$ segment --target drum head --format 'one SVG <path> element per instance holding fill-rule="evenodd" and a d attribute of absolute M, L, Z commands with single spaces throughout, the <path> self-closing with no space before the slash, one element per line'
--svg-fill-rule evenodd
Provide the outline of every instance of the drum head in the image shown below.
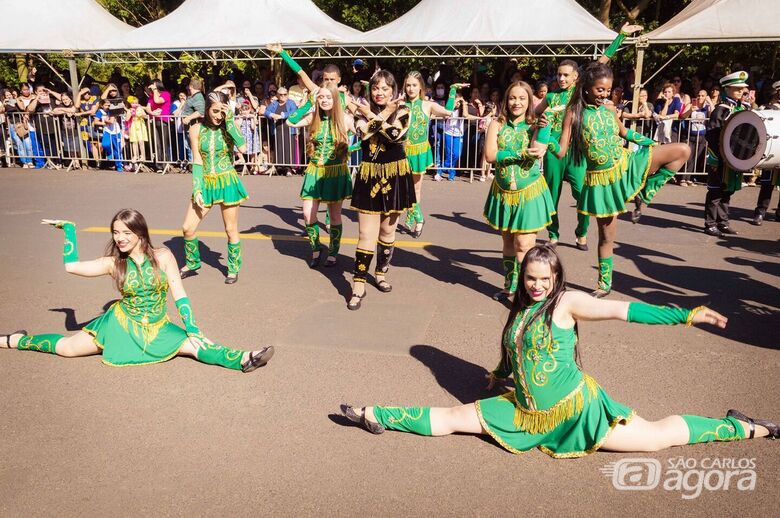
<path fill-rule="evenodd" d="M 726 162 L 729 166 L 738 171 L 748 171 L 756 167 L 763 157 L 767 139 L 767 131 L 762 117 L 754 111 L 742 111 L 731 116 L 726 122 L 721 135 L 721 151 Z"/>

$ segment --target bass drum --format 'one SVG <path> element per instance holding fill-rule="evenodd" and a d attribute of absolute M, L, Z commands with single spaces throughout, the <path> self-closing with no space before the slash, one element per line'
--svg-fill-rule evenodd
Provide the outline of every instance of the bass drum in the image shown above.
<path fill-rule="evenodd" d="M 780 166 L 780 110 L 739 111 L 726 120 L 721 136 L 721 150 L 726 164 L 737 171 L 748 171 L 754 169 L 772 169 Z"/>

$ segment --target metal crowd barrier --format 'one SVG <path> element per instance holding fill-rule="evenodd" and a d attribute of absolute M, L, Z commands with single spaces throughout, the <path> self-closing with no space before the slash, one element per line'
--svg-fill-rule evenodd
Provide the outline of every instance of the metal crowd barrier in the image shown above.
<path fill-rule="evenodd" d="M 85 167 L 90 163 L 98 167 L 122 171 L 166 173 L 172 171 L 187 172 L 192 158 L 187 125 L 177 116 L 104 117 L 8 112 L 0 123 L 4 144 L 3 148 L 7 163 L 28 167 L 73 168 Z M 281 121 L 253 115 L 236 115 L 235 124 L 246 140 L 247 150 L 243 157 L 236 152 L 236 169 L 243 174 L 302 171 L 308 162 L 306 147 L 309 132 L 304 128 L 291 128 Z M 489 119 L 448 118 L 431 119 L 428 137 L 435 157 L 431 171 L 447 178 L 466 173 L 472 182 L 476 173 L 484 177 L 491 169 L 484 159 L 484 141 Z M 668 121 L 668 128 L 653 119 L 626 120 L 626 126 L 634 122 L 636 131 L 662 142 L 684 142 L 692 148 L 691 158 L 678 175 L 706 175 L 706 143 L 702 132 L 706 119 Z M 350 165 L 356 168 L 360 161 L 360 152 L 355 150 L 350 157 Z M 16 129 L 25 135 L 21 139 Z"/>

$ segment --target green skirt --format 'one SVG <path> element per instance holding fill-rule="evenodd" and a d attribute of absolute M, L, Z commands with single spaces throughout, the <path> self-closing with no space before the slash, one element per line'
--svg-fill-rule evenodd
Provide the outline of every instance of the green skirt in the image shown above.
<path fill-rule="evenodd" d="M 587 171 L 579 200 L 577 209 L 579 213 L 597 217 L 610 217 L 627 211 L 626 204 L 645 189 L 652 158 L 652 147 L 641 147 L 632 153 L 624 148 L 622 156 L 615 165 L 608 169 L 597 171 Z M 660 186 L 652 186 L 652 197 Z"/>
<path fill-rule="evenodd" d="M 414 174 L 424 174 L 429 167 L 434 164 L 433 154 L 429 143 L 427 140 L 420 144 L 407 144 L 405 147 L 407 158 L 413 175 Z"/>
<path fill-rule="evenodd" d="M 544 177 L 540 177 L 524 188 L 517 190 L 504 190 L 494 180 L 485 204 L 484 216 L 491 227 L 502 232 L 521 233 L 535 233 L 549 226 L 556 211 L 549 189 Z"/>
<path fill-rule="evenodd" d="M 187 337 L 185 330 L 171 323 L 166 314 L 159 322 L 145 325 L 130 318 L 117 301 L 106 312 L 86 325 L 83 330 L 93 336 L 94 343 L 103 350 L 102 357 L 103 363 L 113 366 L 143 365 L 167 361 L 176 355 Z"/>
<path fill-rule="evenodd" d="M 528 410 L 521 412 L 516 405 L 514 391 L 500 396 L 475 402 L 477 413 L 483 427 L 504 449 L 517 454 L 536 448 L 555 458 L 566 458 L 581 457 L 592 453 L 601 447 L 610 432 L 617 424 L 630 422 L 635 412 L 630 408 L 611 399 L 605 391 L 589 376 L 585 375 L 578 393 L 571 394 L 548 410 L 534 412 L 530 419 Z M 542 431 L 532 432 L 524 430 L 522 422 L 535 422 Z M 549 427 L 544 426 L 545 421 L 556 424 Z M 564 411 L 568 405 L 569 412 Z"/>
<path fill-rule="evenodd" d="M 210 207 L 216 204 L 221 204 L 227 206 L 239 205 L 249 197 L 237 173 L 233 169 L 225 172 L 210 174 L 204 174 L 203 181 L 202 195 L 205 207 Z"/>
<path fill-rule="evenodd" d="M 342 163 L 331 165 L 320 166 L 310 163 L 305 170 L 304 178 L 300 194 L 301 199 L 317 200 L 328 203 L 342 201 L 351 197 L 352 193 L 352 181 L 349 169 L 347 163 Z"/>

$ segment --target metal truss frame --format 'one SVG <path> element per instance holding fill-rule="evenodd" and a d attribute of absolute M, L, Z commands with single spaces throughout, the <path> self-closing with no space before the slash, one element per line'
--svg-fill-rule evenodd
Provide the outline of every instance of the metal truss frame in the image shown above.
<path fill-rule="evenodd" d="M 537 45 L 496 43 L 463 45 L 457 44 L 440 46 L 432 45 L 340 45 L 288 46 L 288 50 L 294 50 L 295 57 L 300 59 L 399 58 L 489 58 L 512 57 L 547 58 L 558 57 L 589 58 L 596 59 L 607 45 L 590 43 L 567 43 L 563 42 Z M 256 49 L 172 50 L 156 52 L 152 51 L 115 52 L 97 53 L 94 58 L 97 62 L 109 64 L 155 63 L 160 64 L 185 61 L 205 62 L 246 61 L 271 60 L 276 57 L 274 53 L 264 48 Z"/>

